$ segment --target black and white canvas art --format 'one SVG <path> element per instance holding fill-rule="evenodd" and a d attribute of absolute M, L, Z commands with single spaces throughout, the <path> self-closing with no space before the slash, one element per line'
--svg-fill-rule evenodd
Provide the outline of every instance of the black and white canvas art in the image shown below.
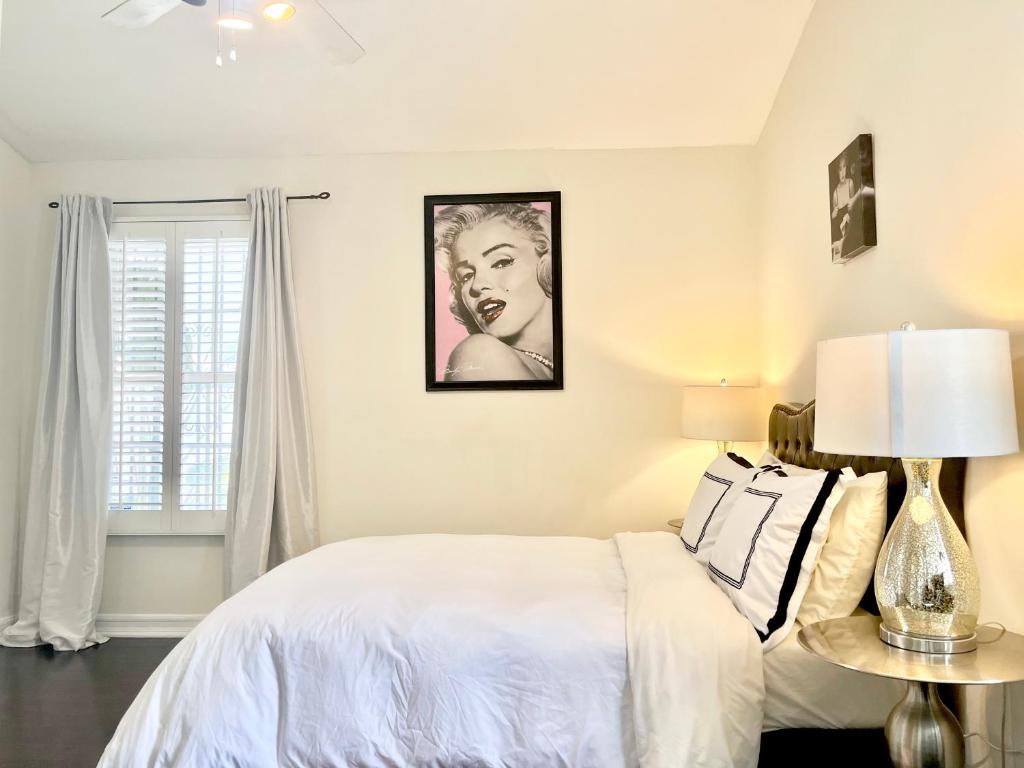
<path fill-rule="evenodd" d="M 877 244 L 875 209 L 875 190 L 873 168 L 872 135 L 862 133 L 836 158 L 830 163 L 828 168 L 831 218 L 831 250 L 833 263 L 842 264 Z"/>
<path fill-rule="evenodd" d="M 425 197 L 426 385 L 428 391 L 455 390 L 562 389 L 562 372 L 560 192 L 435 196 Z"/>

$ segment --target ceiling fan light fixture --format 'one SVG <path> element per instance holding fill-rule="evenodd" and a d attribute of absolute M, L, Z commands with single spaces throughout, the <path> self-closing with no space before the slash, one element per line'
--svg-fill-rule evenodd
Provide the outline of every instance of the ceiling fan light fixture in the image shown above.
<path fill-rule="evenodd" d="M 254 25 L 252 21 L 243 15 L 236 13 L 221 15 L 217 20 L 217 25 L 224 29 L 245 31 L 252 30 Z"/>
<path fill-rule="evenodd" d="M 279 22 L 285 21 L 291 18 L 295 13 L 295 8 L 290 2 L 272 2 L 265 5 L 262 10 L 262 15 L 270 21 Z"/>

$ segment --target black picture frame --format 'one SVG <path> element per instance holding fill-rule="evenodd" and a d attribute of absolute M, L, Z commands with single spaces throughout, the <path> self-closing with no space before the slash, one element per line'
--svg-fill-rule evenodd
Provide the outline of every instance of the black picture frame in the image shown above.
<path fill-rule="evenodd" d="M 876 194 L 873 167 L 873 143 L 871 134 L 860 134 L 828 165 L 831 255 L 833 264 L 843 264 L 877 244 L 876 219 Z"/>
<path fill-rule="evenodd" d="M 562 280 L 561 193 L 557 191 L 443 195 L 424 195 L 425 353 L 426 392 L 458 391 L 562 390 L 564 386 L 562 323 Z M 506 379 L 463 381 L 446 381 L 437 379 L 437 319 L 435 309 L 438 269 L 435 259 L 434 240 L 435 210 L 440 206 L 501 204 L 499 203 L 546 203 L 550 210 L 550 282 L 552 310 L 552 379 Z"/>

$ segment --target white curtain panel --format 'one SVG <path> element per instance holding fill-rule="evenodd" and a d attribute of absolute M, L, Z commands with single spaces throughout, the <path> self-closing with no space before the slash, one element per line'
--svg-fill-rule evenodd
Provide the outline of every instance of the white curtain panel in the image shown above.
<path fill-rule="evenodd" d="M 279 188 L 254 190 L 249 197 L 251 209 L 249 258 L 247 267 L 236 380 L 236 397 L 225 551 L 225 595 L 232 595 L 279 563 L 319 546 L 319 530 L 308 403 L 296 316 L 286 198 Z"/>
<path fill-rule="evenodd" d="M 18 612 L 15 623 L 0 632 L 0 644 L 16 647 L 50 644 L 57 650 L 78 650 L 107 640 L 94 629 L 101 596 L 106 531 L 112 413 L 112 347 L 111 296 L 108 242 L 112 208 L 109 199 L 82 195 L 61 197 L 42 358 L 42 370 L 26 505 L 23 516 Z"/>

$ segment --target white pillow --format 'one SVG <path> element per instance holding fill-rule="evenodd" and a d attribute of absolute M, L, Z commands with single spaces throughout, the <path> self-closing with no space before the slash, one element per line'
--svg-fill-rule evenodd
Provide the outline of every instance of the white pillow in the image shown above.
<path fill-rule="evenodd" d="M 685 547 L 701 564 L 706 566 L 720 529 L 734 498 L 754 478 L 756 470 L 747 460 L 733 453 L 725 453 L 719 455 L 708 467 L 698 484 L 683 520 L 680 537 Z"/>
<path fill-rule="evenodd" d="M 766 451 L 761 457 L 757 466 L 760 473 L 770 469 L 779 469 L 787 476 L 803 476 L 826 473 L 825 469 L 812 469 L 782 462 L 770 452 Z M 826 503 L 830 516 L 834 511 L 845 493 L 845 481 L 853 481 L 857 476 L 851 467 L 843 467 L 841 471 L 840 482 L 837 482 Z"/>
<path fill-rule="evenodd" d="M 887 473 L 875 472 L 850 480 L 844 478 L 840 481 L 844 488 L 843 495 L 832 514 L 829 530 L 808 588 L 798 613 L 798 620 L 804 625 L 833 618 L 843 618 L 852 614 L 869 586 L 885 532 L 887 513 Z"/>
<path fill-rule="evenodd" d="M 712 551 L 708 568 L 712 578 L 726 593 L 737 608 L 754 625 L 766 652 L 783 640 L 793 625 L 828 529 L 832 510 L 827 503 L 841 475 L 839 470 L 796 476 L 782 476 L 775 472 L 763 472 L 737 494 L 722 524 Z"/>
<path fill-rule="evenodd" d="M 782 461 L 769 451 L 765 451 L 758 462 L 757 467 L 762 469 L 768 467 L 781 467 L 786 474 L 794 476 L 801 475 L 808 475 L 827 471 L 822 469 L 812 469 L 782 462 Z M 851 478 L 856 476 L 851 468 L 846 468 L 842 471 Z"/>
<path fill-rule="evenodd" d="M 887 473 L 879 472 L 857 477 L 850 468 L 844 468 L 842 477 L 828 503 L 834 507 L 828 533 L 797 616 L 799 622 L 804 625 L 833 618 L 843 618 L 852 614 L 870 584 L 878 554 L 884 537 L 887 515 Z M 783 463 L 770 452 L 765 452 L 758 462 L 758 466 L 781 466 L 787 474 L 814 472 L 819 470 L 810 470 Z"/>

